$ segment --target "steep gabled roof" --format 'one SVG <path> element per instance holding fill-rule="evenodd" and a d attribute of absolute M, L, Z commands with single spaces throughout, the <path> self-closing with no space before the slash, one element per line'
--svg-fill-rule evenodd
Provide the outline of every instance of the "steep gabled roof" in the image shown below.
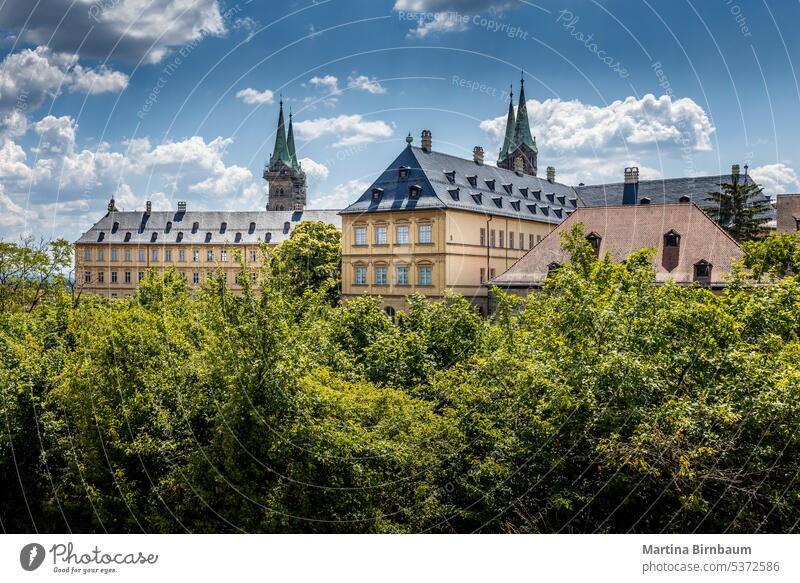
<path fill-rule="evenodd" d="M 715 287 L 725 286 L 723 274 L 730 272 L 734 261 L 742 260 L 744 254 L 736 242 L 694 203 L 660 204 L 581 207 L 508 270 L 491 281 L 490 285 L 521 288 L 540 287 L 545 283 L 551 265 L 569 263 L 569 255 L 561 246 L 561 234 L 568 231 L 576 224 L 583 223 L 585 234 L 594 233 L 600 237 L 600 256 L 608 253 L 614 261 L 622 261 L 632 253 L 644 248 L 655 248 L 657 253 L 654 259 L 656 282 L 661 283 L 671 280 L 681 284 L 691 284 L 694 279 L 694 266 L 703 260 L 712 265 L 710 286 Z M 664 253 L 664 235 L 671 231 L 680 236 L 678 260 L 677 265 L 668 271 L 662 264 Z"/>
<path fill-rule="evenodd" d="M 292 166 L 292 160 L 288 147 L 285 129 L 283 109 L 282 99 L 280 104 L 278 124 L 275 143 L 273 153 L 269 161 L 269 166 L 272 167 L 280 161 L 284 161 L 287 165 Z"/>
<path fill-rule="evenodd" d="M 426 152 L 420 148 L 409 145 L 358 199 L 341 212 L 352 213 L 438 208 L 449 208 L 556 224 L 575 210 L 578 203 L 574 190 L 566 185 L 492 166 L 434 151 Z M 421 187 L 418 196 L 410 197 L 409 188 L 414 185 Z M 400 178 L 400 167 L 407 168 L 407 178 Z"/>
<path fill-rule="evenodd" d="M 513 103 L 513 90 L 510 94 L 509 103 L 509 107 L 507 116 L 505 136 L 503 145 L 498 159 L 501 161 L 506 159 L 510 152 L 514 151 L 516 148 L 514 141 L 514 136 L 516 128 L 516 121 Z"/>
<path fill-rule="evenodd" d="M 537 147 L 531 133 L 524 90 L 524 78 L 521 79 L 520 92 L 514 134 L 514 149 L 524 144 L 536 151 Z M 513 149 L 509 151 L 513 152 Z"/>

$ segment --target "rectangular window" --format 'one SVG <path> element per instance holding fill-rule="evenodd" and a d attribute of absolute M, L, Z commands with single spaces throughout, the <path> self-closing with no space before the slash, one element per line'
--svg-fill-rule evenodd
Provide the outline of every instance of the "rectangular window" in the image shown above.
<path fill-rule="evenodd" d="M 387 267 L 383 266 L 379 266 L 375 268 L 375 285 L 387 285 Z"/>
<path fill-rule="evenodd" d="M 146 260 L 145 249 L 139 249 L 138 252 L 138 260 L 139 262 L 143 262 Z"/>
<path fill-rule="evenodd" d="M 85 271 L 87 272 L 84 272 L 84 283 L 91 283 L 91 274 L 89 271 Z"/>
<path fill-rule="evenodd" d="M 406 225 L 397 226 L 397 244 L 404 245 L 409 243 L 409 227 Z"/>
<path fill-rule="evenodd" d="M 198 272 L 194 272 L 192 278 L 193 284 L 199 284 L 200 282 L 200 276 Z"/>
<path fill-rule="evenodd" d="M 254 285 L 257 281 L 257 274 L 254 272 L 253 272 L 249 275 L 251 275 L 251 280 Z"/>
<path fill-rule="evenodd" d="M 537 235 L 537 244 L 541 242 L 543 240 L 543 236 L 541 235 Z"/>
<path fill-rule="evenodd" d="M 193 251 L 193 262 L 199 262 L 200 258 L 200 251 L 196 249 L 194 250 Z"/>
<path fill-rule="evenodd" d="M 111 252 L 111 261 L 115 262 L 118 261 L 118 250 L 116 249 L 112 249 Z"/>
<path fill-rule="evenodd" d="M 406 266 L 397 266 L 397 285 L 409 285 L 409 268 Z"/>
<path fill-rule="evenodd" d="M 221 262 L 227 262 L 227 250 L 221 250 L 221 256 L 220 258 Z"/>
<path fill-rule="evenodd" d="M 85 248 L 84 251 L 84 261 L 90 261 L 92 260 L 92 256 L 91 249 L 89 248 Z"/>
<path fill-rule="evenodd" d="M 157 262 L 158 260 L 158 250 L 156 249 L 152 249 L 151 252 L 151 261 L 153 262 Z"/>
<path fill-rule="evenodd" d="M 99 249 L 98 250 L 98 261 L 104 261 L 105 259 L 105 249 L 101 248 Z"/>
<path fill-rule="evenodd" d="M 519 246 L 520 250 L 523 250 L 524 248 L 524 239 L 523 234 L 524 233 L 520 232 L 518 242 L 519 240 Z"/>
<path fill-rule="evenodd" d="M 366 227 L 355 227 L 355 245 L 366 245 L 367 243 Z"/>
<path fill-rule="evenodd" d="M 117 273 L 116 271 L 112 271 L 111 274 L 111 283 L 117 283 Z"/>
<path fill-rule="evenodd" d="M 503 248 L 505 244 L 504 237 L 504 232 L 505 231 L 501 230 L 499 232 L 499 247 L 502 248 Z"/>
<path fill-rule="evenodd" d="M 490 271 L 490 279 L 494 279 L 495 277 L 495 268 L 491 268 Z"/>
<path fill-rule="evenodd" d="M 480 282 L 482 285 L 485 281 L 485 275 L 486 271 L 485 268 L 480 268 Z"/>
<path fill-rule="evenodd" d="M 490 247 L 495 247 L 496 240 L 495 237 L 496 233 L 494 229 L 493 228 L 490 232 Z"/>
<path fill-rule="evenodd" d="M 129 262 L 131 261 L 131 250 L 129 249 L 125 249 L 124 254 L 124 261 Z"/>
<path fill-rule="evenodd" d="M 431 239 L 432 227 L 430 224 L 424 224 L 419 226 L 419 243 L 431 243 Z"/>
<path fill-rule="evenodd" d="M 99 271 L 98 274 L 98 283 L 104 283 L 104 276 L 105 272 L 103 271 Z"/>
<path fill-rule="evenodd" d="M 531 234 L 529 236 L 529 248 L 533 248 L 534 246 L 534 236 L 535 235 Z"/>
<path fill-rule="evenodd" d="M 181 262 L 185 262 L 186 258 L 185 250 L 184 249 L 180 249 L 178 253 L 178 261 Z"/>
<path fill-rule="evenodd" d="M 362 266 L 357 266 L 355 269 L 355 285 L 367 285 L 367 268 Z"/>
<path fill-rule="evenodd" d="M 379 245 L 383 245 L 387 244 L 387 226 L 375 226 L 375 243 Z"/>
<path fill-rule="evenodd" d="M 514 243 L 515 243 L 514 238 L 514 232 L 509 232 L 509 247 L 510 249 L 514 249 L 515 248 Z"/>
<path fill-rule="evenodd" d="M 167 249 L 164 253 L 165 261 L 166 262 L 171 262 L 172 260 L 172 250 Z"/>
<path fill-rule="evenodd" d="M 129 271 L 125 271 L 124 274 L 124 282 L 127 283 L 131 283 L 131 272 Z"/>
<path fill-rule="evenodd" d="M 140 283 L 144 277 L 144 273 L 143 271 L 139 271 L 137 275 L 138 275 L 137 281 L 138 280 Z"/>
<path fill-rule="evenodd" d="M 250 258 L 251 262 L 255 263 L 257 260 L 257 253 L 255 250 L 251 250 L 250 254 Z"/>
<path fill-rule="evenodd" d="M 479 243 L 482 247 L 486 245 L 486 229 L 484 228 L 480 228 L 480 234 L 479 239 L 480 237 L 480 243 Z"/>
<path fill-rule="evenodd" d="M 207 250 L 206 259 L 207 262 L 213 262 L 213 250 Z"/>
<path fill-rule="evenodd" d="M 432 268 L 427 266 L 419 267 L 419 284 L 422 286 L 430 286 L 432 283 Z"/>

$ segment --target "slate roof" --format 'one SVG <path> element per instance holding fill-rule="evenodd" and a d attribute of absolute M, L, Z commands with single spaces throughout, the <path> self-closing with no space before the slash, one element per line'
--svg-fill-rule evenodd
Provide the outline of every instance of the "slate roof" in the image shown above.
<path fill-rule="evenodd" d="M 116 211 L 108 213 L 78 239 L 77 243 L 142 244 L 149 243 L 180 244 L 255 244 L 267 241 L 276 244 L 287 239 L 292 229 L 303 221 L 318 221 L 332 224 L 341 230 L 341 219 L 336 210 L 305 210 L 301 211 L 255 211 L 233 212 L 203 211 L 154 211 L 148 214 L 143 211 Z"/>
<path fill-rule="evenodd" d="M 526 175 L 434 151 L 427 152 L 410 144 L 353 204 L 342 210 L 342 214 L 401 210 L 450 208 L 554 224 L 558 224 L 572 212 L 579 203 L 573 187 L 537 177 Z M 420 186 L 418 197 L 410 197 L 410 186 Z M 407 178 L 400 178 L 400 166 L 408 168 Z M 381 189 L 376 199 L 373 189 Z"/>
<path fill-rule="evenodd" d="M 516 288 L 541 287 L 545 282 L 551 264 L 563 264 L 569 261 L 569 255 L 561 246 L 560 235 L 578 223 L 583 223 L 586 235 L 594 233 L 601 237 L 599 253 L 602 257 L 608 252 L 615 262 L 621 261 L 634 252 L 643 248 L 654 248 L 658 251 L 654 261 L 657 284 L 671 280 L 681 284 L 691 284 L 694 279 L 694 265 L 703 260 L 712 264 L 710 287 L 721 287 L 725 285 L 722 275 L 730 272 L 733 260 L 741 260 L 744 254 L 736 242 L 695 204 L 675 204 L 657 205 L 651 204 L 580 208 L 550 233 L 507 271 L 490 281 L 488 285 Z M 672 230 L 680 236 L 678 265 L 668 271 L 663 265 L 664 235 Z"/>
<path fill-rule="evenodd" d="M 719 191 L 721 183 L 729 183 L 732 179 L 732 175 L 719 175 L 715 176 L 691 177 L 651 180 L 640 180 L 638 184 L 638 201 L 645 197 L 650 199 L 651 204 L 679 203 L 682 196 L 688 196 L 689 200 L 702 208 L 709 204 L 706 200 L 708 192 Z M 584 206 L 591 207 L 622 204 L 624 182 L 582 186 L 574 187 L 577 194 Z M 748 183 L 755 182 L 748 176 L 741 175 L 739 180 L 744 180 Z M 770 218 L 775 218 L 774 208 L 770 213 Z M 766 200 L 770 200 L 767 195 L 762 195 Z"/>

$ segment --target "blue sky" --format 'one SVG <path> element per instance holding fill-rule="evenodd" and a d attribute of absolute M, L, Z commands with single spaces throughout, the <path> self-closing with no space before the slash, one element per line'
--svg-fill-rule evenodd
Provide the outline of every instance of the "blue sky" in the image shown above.
<path fill-rule="evenodd" d="M 800 46 L 793 29 L 800 20 L 800 3 L 746 0 L 670 1 L 370 0 L 264 1 L 158 0 L 4 0 L 0 14 L 0 237 L 76 237 L 102 215 L 112 194 L 122 208 L 135 209 L 152 199 L 155 208 L 173 208 L 179 199 L 198 209 L 255 209 L 266 204 L 262 167 L 272 148 L 280 93 L 294 112 L 299 153 L 309 177 L 310 207 L 339 208 L 355 198 L 399 152 L 409 131 L 418 143 L 421 129 L 432 129 L 434 148 L 469 158 L 474 145 L 483 145 L 490 161 L 496 159 L 511 84 L 516 98 L 523 69 L 532 129 L 539 145 L 539 167 L 556 166 L 557 179 L 570 184 L 620 181 L 625 166 L 638 165 L 644 178 L 726 173 L 732 163 L 747 164 L 769 193 L 798 192 L 799 92 L 796 70 Z"/>

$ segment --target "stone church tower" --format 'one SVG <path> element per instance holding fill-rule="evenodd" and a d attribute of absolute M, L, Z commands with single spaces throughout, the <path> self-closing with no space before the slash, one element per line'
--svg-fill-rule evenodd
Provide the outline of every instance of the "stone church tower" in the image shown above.
<path fill-rule="evenodd" d="M 284 124 L 283 104 L 281 99 L 275 144 L 273 152 L 264 171 L 263 178 L 269 183 L 269 191 L 267 207 L 267 211 L 303 210 L 306 204 L 307 192 L 306 176 L 297 160 L 295 149 L 291 112 L 287 136 Z"/>
<path fill-rule="evenodd" d="M 535 139 L 531 134 L 524 90 L 524 79 L 521 79 L 519 101 L 515 118 L 513 103 L 513 92 L 510 98 L 506 129 L 504 141 L 497 163 L 498 167 L 514 171 L 519 171 L 525 174 L 536 176 L 538 168 L 538 150 Z"/>

